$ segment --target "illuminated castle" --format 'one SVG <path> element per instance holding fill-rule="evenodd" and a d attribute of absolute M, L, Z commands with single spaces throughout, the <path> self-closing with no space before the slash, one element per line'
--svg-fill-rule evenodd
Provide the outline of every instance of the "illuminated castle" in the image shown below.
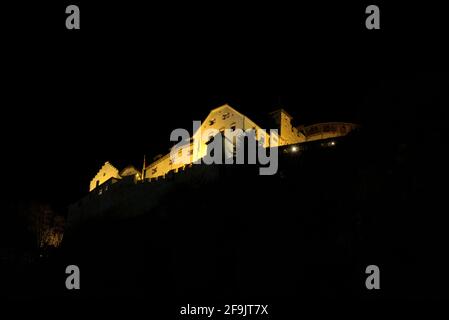
<path fill-rule="evenodd" d="M 338 122 L 322 123 L 306 126 L 293 127 L 292 122 L 293 118 L 284 110 L 280 109 L 270 113 L 268 119 L 260 119 L 261 123 L 257 123 L 230 106 L 226 104 L 212 110 L 197 130 L 193 134 L 193 138 L 173 150 L 175 157 L 175 162 L 169 154 L 156 156 L 153 162 L 147 165 L 144 160 L 143 168 L 139 170 L 131 165 L 120 170 L 110 163 L 106 162 L 91 181 L 89 191 L 95 190 L 100 194 L 108 189 L 110 185 L 120 181 L 136 182 L 141 180 L 150 181 L 163 178 L 171 172 L 176 173 L 182 170 L 207 154 L 207 144 L 211 137 L 210 131 L 222 132 L 226 129 L 241 129 L 245 131 L 251 129 L 255 131 L 257 140 L 263 141 L 263 147 L 294 145 L 312 141 L 329 139 L 344 136 L 357 127 L 355 124 Z M 269 129 L 277 129 L 278 134 L 270 137 Z"/>

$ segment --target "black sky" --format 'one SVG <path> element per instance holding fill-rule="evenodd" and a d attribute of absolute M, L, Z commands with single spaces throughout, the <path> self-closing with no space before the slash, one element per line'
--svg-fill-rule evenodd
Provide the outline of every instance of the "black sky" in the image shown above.
<path fill-rule="evenodd" d="M 4 85 L 3 166 L 8 184 L 8 198 L 13 201 L 39 200 L 63 207 L 86 193 L 89 181 L 103 161 L 117 159 L 139 161 L 145 154 L 150 157 L 168 150 L 170 130 L 179 127 L 191 128 L 191 120 L 203 120 L 209 110 L 227 102 L 242 112 L 266 113 L 281 105 L 301 123 L 328 121 L 380 122 L 385 130 L 391 130 L 403 115 L 413 123 L 418 123 L 421 116 L 417 111 L 430 100 L 436 107 L 424 110 L 428 121 L 441 120 L 440 96 L 445 90 L 442 81 L 447 77 L 426 65 L 437 60 L 436 47 L 440 46 L 444 37 L 436 18 L 429 24 L 406 24 L 419 13 L 411 9 L 384 7 L 382 14 L 383 29 L 376 33 L 364 31 L 363 5 L 338 4 L 288 5 L 281 3 L 257 4 L 245 6 L 223 2 L 213 4 L 166 4 L 148 5 L 106 2 L 94 4 L 79 1 L 82 14 L 82 29 L 77 33 L 64 30 L 64 4 L 14 5 L 8 12 L 12 15 L 6 21 L 8 28 L 5 62 Z M 372 101 L 393 101 L 397 95 L 399 102 L 378 104 Z M 424 101 L 414 100 L 413 91 Z M 428 12 L 421 9 L 420 14 L 425 16 Z"/>

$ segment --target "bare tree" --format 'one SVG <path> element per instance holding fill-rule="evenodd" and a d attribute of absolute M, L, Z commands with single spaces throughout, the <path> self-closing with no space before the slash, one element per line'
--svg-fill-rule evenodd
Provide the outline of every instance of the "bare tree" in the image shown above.
<path fill-rule="evenodd" d="M 32 204 L 30 208 L 30 212 L 29 216 L 30 222 L 29 226 L 34 233 L 36 237 L 36 243 L 39 248 L 52 247 L 58 247 L 61 243 L 63 237 L 65 220 L 64 217 L 56 214 L 49 205 L 37 204 Z"/>

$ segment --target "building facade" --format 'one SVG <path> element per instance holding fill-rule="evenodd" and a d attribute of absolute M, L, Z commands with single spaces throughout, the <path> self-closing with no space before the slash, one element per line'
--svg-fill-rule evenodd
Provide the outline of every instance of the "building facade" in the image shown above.
<path fill-rule="evenodd" d="M 116 182 L 123 179 L 128 180 L 132 179 L 135 180 L 141 180 L 141 173 L 133 166 L 129 165 L 125 167 L 121 170 L 118 169 L 108 161 L 100 168 L 100 169 L 90 183 L 89 192 L 101 186 L 106 190 L 107 186 Z"/>
<path fill-rule="evenodd" d="M 294 127 L 292 123 L 293 118 L 285 110 L 281 109 L 271 112 L 269 116 L 268 126 L 264 127 L 238 111 L 229 105 L 226 104 L 212 110 L 206 118 L 196 130 L 188 141 L 184 141 L 172 148 L 170 153 L 156 156 L 153 162 L 148 164 L 144 163 L 141 172 L 131 166 L 120 171 L 109 162 L 105 163 L 90 183 L 90 192 L 107 182 L 112 183 L 121 180 L 127 176 L 132 176 L 138 180 L 149 180 L 163 178 L 170 172 L 176 173 L 182 170 L 205 157 L 208 151 L 207 145 L 216 134 L 222 133 L 227 129 L 235 130 L 240 129 L 244 131 L 254 130 L 256 138 L 264 148 L 296 144 L 323 139 L 328 139 L 343 136 L 358 127 L 356 124 L 336 122 Z M 235 141 L 224 139 L 224 148 L 229 151 L 235 150 Z M 277 133 L 271 133 L 269 129 L 276 129 Z"/>

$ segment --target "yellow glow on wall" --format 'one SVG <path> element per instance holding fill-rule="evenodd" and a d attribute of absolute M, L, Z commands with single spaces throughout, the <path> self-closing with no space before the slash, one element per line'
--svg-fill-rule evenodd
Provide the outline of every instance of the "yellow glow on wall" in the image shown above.
<path fill-rule="evenodd" d="M 98 186 L 102 184 L 108 180 L 112 178 L 115 178 L 120 179 L 119 171 L 113 165 L 108 162 L 106 162 L 99 171 L 93 179 L 91 180 L 90 185 L 89 191 L 93 190 Z"/>
<path fill-rule="evenodd" d="M 228 105 L 224 105 L 211 111 L 206 119 L 201 123 L 201 127 L 193 134 L 192 141 L 189 145 L 181 146 L 181 157 L 177 156 L 173 162 L 170 157 L 170 153 L 158 159 L 145 168 L 145 178 L 154 178 L 165 175 L 172 170 L 176 171 L 180 168 L 198 161 L 207 155 L 207 143 L 210 138 L 218 134 L 223 130 L 228 129 L 240 129 L 244 131 L 252 129 L 256 130 L 256 135 L 259 139 L 264 135 L 264 147 L 270 147 L 270 135 L 250 119 Z M 277 145 L 278 137 L 276 137 L 275 142 L 271 141 L 272 145 Z M 180 150 L 174 150 L 176 154 Z"/>

